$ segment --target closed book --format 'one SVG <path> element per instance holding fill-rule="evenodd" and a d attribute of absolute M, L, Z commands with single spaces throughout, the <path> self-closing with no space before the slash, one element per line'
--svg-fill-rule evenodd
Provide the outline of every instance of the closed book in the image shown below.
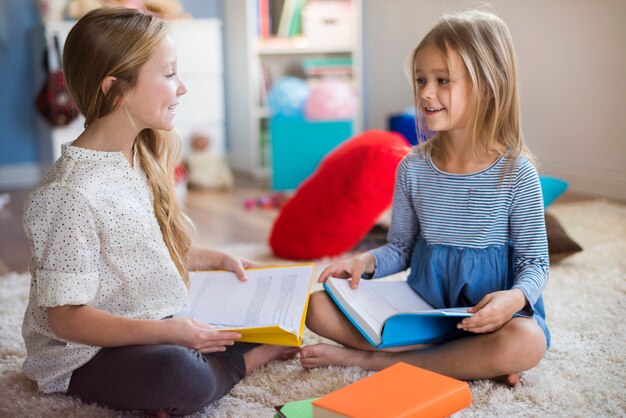
<path fill-rule="evenodd" d="M 467 382 L 462 381 L 404 363 L 400 362 L 313 401 L 313 418 L 375 418 L 446 417 L 463 409 L 471 404 L 472 396 Z"/>
<path fill-rule="evenodd" d="M 282 418 L 312 418 L 312 402 L 318 398 L 311 398 L 308 399 L 290 402 L 275 407 L 277 414 L 275 414 L 275 417 Z"/>

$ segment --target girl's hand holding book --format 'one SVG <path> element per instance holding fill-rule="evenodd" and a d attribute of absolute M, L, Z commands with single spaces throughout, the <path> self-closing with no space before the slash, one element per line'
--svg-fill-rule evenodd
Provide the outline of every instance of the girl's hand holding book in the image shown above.
<path fill-rule="evenodd" d="M 249 268 L 260 267 L 260 264 L 250 260 L 207 248 L 191 247 L 188 253 L 187 266 L 190 271 L 201 270 L 222 270 L 231 271 L 235 273 L 240 281 L 246 281 L 247 277 L 245 269 Z"/>
<path fill-rule="evenodd" d="M 219 331 L 210 325 L 188 317 L 177 317 L 161 321 L 166 328 L 165 342 L 181 345 L 195 350 L 201 353 L 205 353 L 225 351 L 227 347 L 234 344 L 235 339 L 241 338 L 240 332 L 226 331 Z"/>
<path fill-rule="evenodd" d="M 509 290 L 493 292 L 488 294 L 475 306 L 468 309 L 468 312 L 475 315 L 465 318 L 458 324 L 458 328 L 471 332 L 478 333 L 485 333 L 492 332 L 498 329 L 508 322 L 512 317 L 526 305 L 526 300 L 524 294 L 518 289 L 513 289 Z"/>
<path fill-rule="evenodd" d="M 246 268 L 260 267 L 260 264 L 244 258 L 238 258 L 233 256 L 229 254 L 223 253 L 221 261 L 220 266 L 223 270 L 231 271 L 235 273 L 240 281 L 247 281 L 247 276 L 245 270 Z"/>

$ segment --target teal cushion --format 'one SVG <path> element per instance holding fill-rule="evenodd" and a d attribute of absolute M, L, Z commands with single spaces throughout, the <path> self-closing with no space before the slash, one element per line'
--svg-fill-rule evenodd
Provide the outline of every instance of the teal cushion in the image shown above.
<path fill-rule="evenodd" d="M 544 203 L 544 208 L 546 208 L 565 191 L 568 187 L 568 183 L 560 179 L 554 178 L 552 177 L 540 176 L 540 182 L 541 184 Z"/>

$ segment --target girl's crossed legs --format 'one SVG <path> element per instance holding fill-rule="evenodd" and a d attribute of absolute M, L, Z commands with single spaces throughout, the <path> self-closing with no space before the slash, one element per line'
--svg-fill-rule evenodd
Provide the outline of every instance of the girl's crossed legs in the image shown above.
<path fill-rule="evenodd" d="M 324 291 L 312 293 L 307 318 L 307 327 L 315 333 L 344 345 L 343 347 L 326 344 L 319 344 L 303 347 L 301 351 L 301 363 L 306 369 L 330 365 L 348 366 L 355 365 L 367 370 L 377 371 L 401 361 L 462 380 L 487 379 L 496 379 L 510 386 L 519 384 L 519 372 L 535 367 L 546 352 L 546 337 L 537 323 L 531 319 L 518 317 L 512 319 L 499 329 L 491 333 L 478 334 L 453 340 L 439 345 L 402 347 L 390 349 L 376 350 L 360 333 L 337 307 Z"/>
<path fill-rule="evenodd" d="M 206 354 L 178 345 L 141 345 L 101 349 L 96 356 L 87 363 L 73 372 L 67 394 L 89 403 L 94 402 L 107 407 L 120 410 L 139 410 L 156 412 L 157 416 L 178 415 L 186 415 L 200 410 L 223 396 L 233 386 L 249 373 L 272 360 L 292 356 L 297 352 L 297 348 L 255 344 L 237 343 L 225 351 Z"/>

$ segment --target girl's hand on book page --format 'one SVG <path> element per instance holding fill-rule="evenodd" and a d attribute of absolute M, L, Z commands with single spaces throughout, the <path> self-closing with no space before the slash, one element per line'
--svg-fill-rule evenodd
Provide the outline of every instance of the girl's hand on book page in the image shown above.
<path fill-rule="evenodd" d="M 200 352 L 205 353 L 225 351 L 227 347 L 233 345 L 235 340 L 242 337 L 240 333 L 232 331 L 219 331 L 210 325 L 188 317 L 178 317 L 164 320 L 162 321 L 166 326 L 166 342 L 185 346 Z"/>
<path fill-rule="evenodd" d="M 245 271 L 246 268 L 259 267 L 259 264 L 250 260 L 207 248 L 191 247 L 188 252 L 187 261 L 187 266 L 190 271 L 199 270 L 214 270 L 214 269 L 231 271 L 235 272 L 240 281 L 245 281 L 247 278 Z"/>
<path fill-rule="evenodd" d="M 488 294 L 475 306 L 468 309 L 468 313 L 473 313 L 473 316 L 464 319 L 456 326 L 466 331 L 477 333 L 485 333 L 497 330 L 509 321 L 515 313 L 522 309 L 526 303 L 525 295 L 518 289 L 512 289 L 507 291 L 499 291 Z"/>
<path fill-rule="evenodd" d="M 351 259 L 334 263 L 324 269 L 318 279 L 318 283 L 323 283 L 327 281 L 330 276 L 344 279 L 350 279 L 350 286 L 353 290 L 357 288 L 363 274 L 366 273 L 371 274 L 374 270 L 374 257 L 369 253 L 365 253 Z"/>
<path fill-rule="evenodd" d="M 244 269 L 255 267 L 260 267 L 260 264 L 244 258 L 238 258 L 233 256 L 229 254 L 224 253 L 222 260 L 221 267 L 225 270 L 231 271 L 235 273 L 240 281 L 247 281 L 247 275 Z"/>

